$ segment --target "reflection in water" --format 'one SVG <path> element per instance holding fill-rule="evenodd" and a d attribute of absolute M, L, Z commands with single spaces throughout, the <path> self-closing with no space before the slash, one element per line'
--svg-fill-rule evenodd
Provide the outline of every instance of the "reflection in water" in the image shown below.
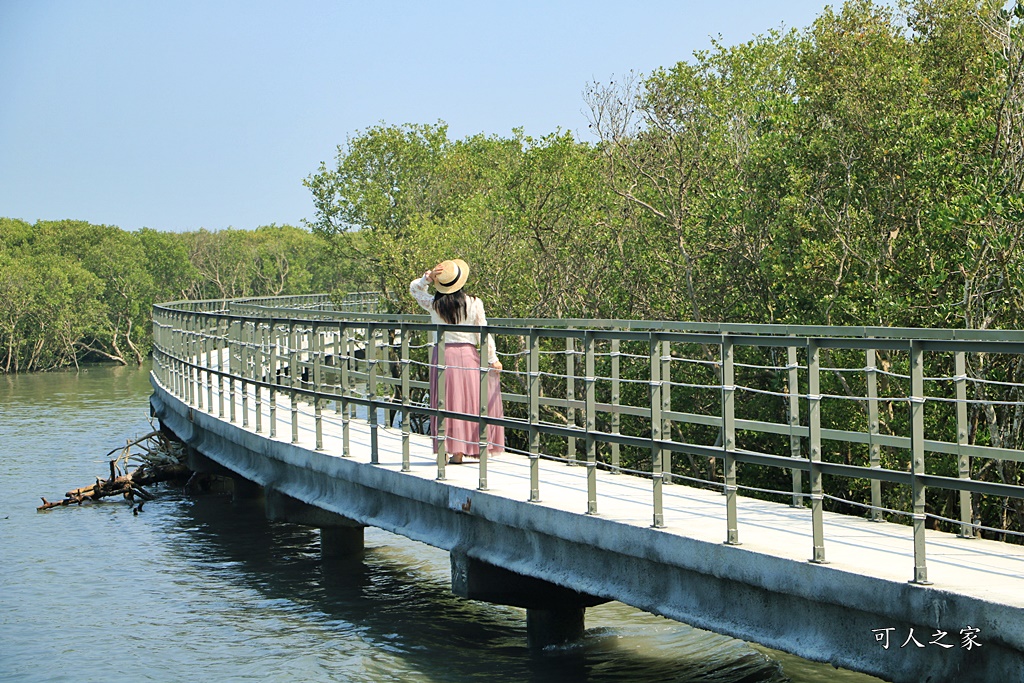
<path fill-rule="evenodd" d="M 320 562 L 318 532 L 294 525 L 267 522 L 255 506 L 234 505 L 223 497 L 184 501 L 178 546 L 185 551 L 188 563 L 208 567 L 211 572 L 230 572 L 233 586 L 247 586 L 260 595 L 259 604 L 288 613 L 328 639 L 334 630 L 371 648 L 355 657 L 370 659 L 354 667 L 351 651 L 340 660 L 321 654 L 321 665 L 331 668 L 341 666 L 351 674 L 365 667 L 367 672 L 387 659 L 395 669 L 453 681 L 503 678 L 538 682 L 575 680 L 604 681 L 628 680 L 765 682 L 786 680 L 777 663 L 736 640 L 701 631 L 614 604 L 588 610 L 588 633 L 581 643 L 532 653 L 526 646 L 524 610 L 464 600 L 450 593 L 448 554 L 378 530 L 367 529 L 367 553 L 362 562 Z"/>
<path fill-rule="evenodd" d="M 142 680 L 147 681 L 538 681 L 650 681 L 744 683 L 868 681 L 872 679 L 790 657 L 780 658 L 738 641 L 612 603 L 587 610 L 587 634 L 578 644 L 536 652 L 526 649 L 525 610 L 464 600 L 451 594 L 448 554 L 375 528 L 366 530 L 367 554 L 361 562 L 320 563 L 318 531 L 300 526 L 268 522 L 259 507 L 234 504 L 222 496 L 191 498 L 168 487 L 136 517 L 121 501 L 35 513 L 39 495 L 56 497 L 105 473 L 104 453 L 149 430 L 147 373 L 129 368 L 91 368 L 85 372 L 0 378 L 0 580 L 0 681 Z"/>

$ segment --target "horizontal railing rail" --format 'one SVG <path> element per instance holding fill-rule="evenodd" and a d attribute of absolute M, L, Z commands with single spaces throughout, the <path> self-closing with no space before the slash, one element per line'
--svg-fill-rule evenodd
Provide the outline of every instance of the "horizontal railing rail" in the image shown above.
<path fill-rule="evenodd" d="M 480 427 L 480 488 L 487 488 L 487 425 L 501 425 L 509 436 L 507 450 L 529 459 L 531 502 L 540 500 L 539 460 L 550 457 L 586 467 L 588 513 L 598 512 L 597 470 L 634 474 L 651 479 L 651 525 L 664 526 L 663 486 L 681 482 L 722 489 L 726 511 L 725 543 L 739 544 L 737 496 L 741 490 L 765 496 L 785 496 L 792 506 L 811 506 L 812 562 L 825 562 L 824 502 L 854 506 L 879 521 L 887 514 L 910 518 L 914 542 L 914 582 L 927 583 L 925 532 L 928 524 L 949 526 L 968 539 L 980 533 L 976 513 L 982 497 L 1024 499 L 1024 489 L 1013 482 L 972 479 L 988 462 L 1024 462 L 1012 426 L 1024 417 L 1023 383 L 1024 331 L 942 330 L 604 320 L 492 319 L 487 327 L 470 328 L 486 340 L 492 334 L 504 367 L 499 379 L 506 413 L 501 418 L 486 414 L 489 368 L 481 366 L 481 407 L 473 414 L 456 413 L 428 402 L 430 353 L 438 353 L 439 386 L 444 387 L 444 325 L 432 324 L 427 316 L 369 312 L 380 300 L 365 292 L 336 302 L 326 295 L 176 302 L 154 306 L 154 373 L 165 387 L 198 409 L 214 412 L 215 385 L 220 417 L 236 422 L 236 390 L 241 394 L 243 426 L 247 426 L 250 396 L 255 403 L 256 432 L 264 432 L 262 405 L 270 403 L 269 436 L 277 437 L 276 396 L 283 391 L 289 398 L 292 441 L 298 442 L 301 403 L 312 406 L 317 449 L 323 448 L 323 409 L 330 401 L 342 418 L 342 457 L 350 454 L 349 425 L 357 407 L 366 411 L 374 464 L 380 420 L 401 425 L 403 470 L 409 471 L 410 438 L 434 417 L 440 425 L 437 477 L 445 479 L 444 417 L 475 421 Z M 928 490 L 952 491 L 956 513 L 947 517 L 929 511 Z M 825 477 L 846 479 L 845 497 L 827 492 Z M 883 505 L 883 484 L 900 488 L 886 490 L 899 507 Z M 757 468 L 741 485 L 739 465 Z"/>

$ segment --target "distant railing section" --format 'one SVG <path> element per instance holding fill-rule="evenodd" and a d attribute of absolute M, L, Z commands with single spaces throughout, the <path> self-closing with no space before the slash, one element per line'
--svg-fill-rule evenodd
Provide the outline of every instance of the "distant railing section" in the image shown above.
<path fill-rule="evenodd" d="M 453 413 L 444 408 L 444 344 L 433 341 L 445 328 L 420 315 L 386 315 L 367 311 L 378 304 L 372 296 L 360 294 L 335 303 L 327 295 L 170 303 L 154 306 L 154 374 L 167 389 L 194 407 L 236 422 L 236 391 L 241 397 L 242 426 L 249 427 L 250 400 L 254 402 L 255 431 L 276 437 L 279 422 L 289 424 L 293 442 L 299 442 L 300 421 L 312 421 L 317 449 L 323 449 L 323 412 L 330 401 L 342 421 L 342 457 L 350 454 L 350 424 L 358 407 L 366 411 L 374 464 L 382 419 L 401 426 L 403 471 L 409 471 L 411 435 L 424 431 L 428 417 L 460 417 L 480 424 L 480 489 L 487 489 L 486 426 L 504 425 L 511 452 L 524 456 L 529 465 L 529 501 L 540 501 L 540 459 L 557 459 L 586 468 L 587 513 L 598 513 L 598 469 L 650 478 L 652 526 L 665 526 L 664 487 L 678 482 L 721 488 L 726 508 L 725 543 L 739 544 L 737 496 L 744 489 L 758 495 L 783 495 L 795 506 L 811 506 L 812 562 L 825 563 L 824 502 L 829 499 L 862 507 L 873 520 L 887 514 L 908 516 L 914 532 L 914 582 L 927 583 L 925 532 L 928 521 L 952 524 L 968 539 L 978 533 L 973 496 L 1022 499 L 1024 488 L 1009 482 L 978 481 L 970 476 L 994 462 L 1022 462 L 1024 453 L 1015 447 L 1024 412 L 1024 333 L 1015 331 L 943 330 L 720 324 L 609 320 L 494 320 L 478 332 L 494 334 L 504 369 L 500 376 L 506 416 L 487 416 L 487 366 L 481 367 L 481 406 L 476 414 Z M 958 496 L 958 517 L 945 518 L 927 512 L 927 493 Z M 429 407 L 427 373 L 433 348 L 438 351 L 440 397 L 436 408 Z M 847 478 L 847 491 L 862 491 L 863 502 L 826 494 L 824 477 Z M 882 485 L 898 487 L 903 509 L 883 508 Z M 756 470 L 759 486 L 740 485 L 740 465 Z M 442 437 L 437 455 L 437 478 L 444 480 L 447 458 Z M 282 391 L 290 400 L 290 415 L 277 415 L 276 399 Z M 786 490 L 766 488 L 762 481 L 786 475 Z M 263 402 L 269 403 L 269 424 L 264 425 Z"/>

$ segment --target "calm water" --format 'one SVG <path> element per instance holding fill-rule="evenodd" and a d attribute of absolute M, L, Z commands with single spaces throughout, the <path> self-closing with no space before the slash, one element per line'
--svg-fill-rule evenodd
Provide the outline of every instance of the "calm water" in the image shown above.
<path fill-rule="evenodd" d="M 260 512 L 218 496 L 191 498 L 171 488 L 157 488 L 158 497 L 137 517 L 123 501 L 36 513 L 40 495 L 59 500 L 66 490 L 87 484 L 107 471 L 104 453 L 149 430 L 147 372 L 124 368 L 92 368 L 79 372 L 0 378 L 0 680 L 8 681 L 494 681 L 647 681 L 743 683 L 872 681 L 876 680 L 750 646 L 614 603 L 587 610 L 587 637 L 573 646 L 536 653 L 525 649 L 525 611 L 458 599 L 451 594 L 447 553 L 376 529 L 367 529 L 364 561 L 324 567 L 319 560 L 319 533 L 296 525 L 267 522 Z"/>

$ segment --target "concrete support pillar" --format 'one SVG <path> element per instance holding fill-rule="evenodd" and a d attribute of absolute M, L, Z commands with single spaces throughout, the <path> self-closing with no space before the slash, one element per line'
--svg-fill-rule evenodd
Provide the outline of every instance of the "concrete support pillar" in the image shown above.
<path fill-rule="evenodd" d="M 187 450 L 189 468 L 194 472 L 214 478 L 230 479 L 231 485 L 232 501 L 240 504 L 244 503 L 261 502 L 264 494 L 262 486 L 243 477 L 204 455 L 190 445 Z M 221 486 L 204 484 L 199 488 L 205 492 L 221 492 Z"/>
<path fill-rule="evenodd" d="M 260 501 L 263 497 L 263 487 L 242 477 L 236 475 L 231 477 L 233 484 L 232 497 L 232 501 L 238 503 Z"/>
<path fill-rule="evenodd" d="M 585 608 L 604 603 L 607 599 L 579 592 L 538 578 L 522 575 L 471 557 L 463 550 L 456 549 L 451 552 L 452 576 L 452 589 L 455 594 L 465 598 L 525 608 L 527 612 L 527 639 L 529 648 L 538 648 L 570 642 L 583 636 Z"/>
<path fill-rule="evenodd" d="M 326 526 L 320 528 L 321 536 L 321 559 L 326 561 L 344 559 L 354 559 L 361 558 L 364 553 L 364 526 Z"/>
<path fill-rule="evenodd" d="M 259 485 L 242 478 L 232 471 L 207 457 L 191 446 L 187 446 L 187 465 L 195 474 L 189 482 L 189 492 L 195 494 L 220 494 L 231 493 L 234 501 L 251 500 L 259 500 L 261 494 Z"/>
<path fill-rule="evenodd" d="M 529 648 L 538 649 L 553 645 L 559 645 L 578 640 L 583 637 L 585 608 L 581 607 L 565 607 L 558 609 L 527 609 L 527 643 Z"/>
<path fill-rule="evenodd" d="M 364 551 L 364 525 L 341 515 L 310 505 L 269 487 L 266 492 L 266 512 L 268 519 L 318 527 L 321 531 L 321 558 L 325 560 L 352 559 L 362 558 Z"/>

